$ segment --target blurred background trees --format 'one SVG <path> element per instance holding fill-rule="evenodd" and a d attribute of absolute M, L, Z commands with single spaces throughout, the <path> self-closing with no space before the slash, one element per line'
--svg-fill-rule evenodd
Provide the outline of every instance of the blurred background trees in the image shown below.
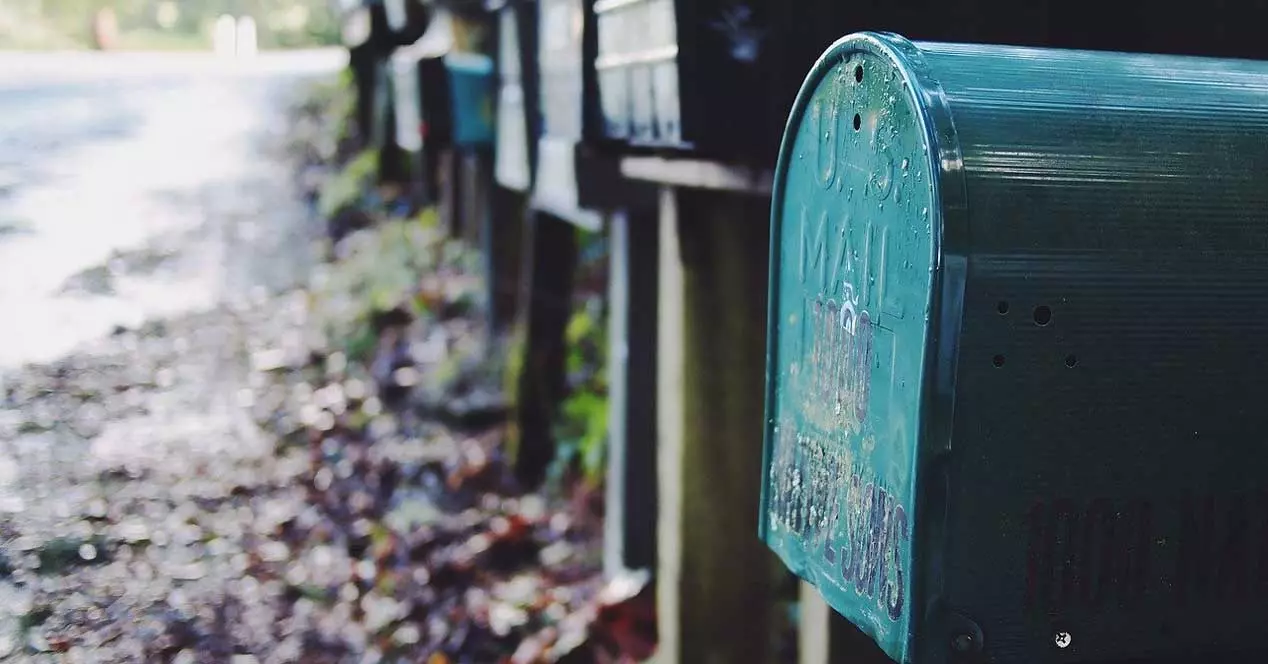
<path fill-rule="evenodd" d="M 335 44 L 338 40 L 338 29 L 328 0 L 3 0 L 0 4 L 0 48 L 86 48 L 94 46 L 94 21 L 99 15 L 109 16 L 117 26 L 117 46 L 126 49 L 210 49 L 214 21 L 222 14 L 252 17 L 257 24 L 260 48 L 289 48 Z"/>

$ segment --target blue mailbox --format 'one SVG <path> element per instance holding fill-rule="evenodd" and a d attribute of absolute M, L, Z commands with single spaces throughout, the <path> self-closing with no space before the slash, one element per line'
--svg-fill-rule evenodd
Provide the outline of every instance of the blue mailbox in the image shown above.
<path fill-rule="evenodd" d="M 496 91 L 493 61 L 489 56 L 456 50 L 452 35 L 452 20 L 447 12 L 439 12 L 422 38 L 409 47 L 398 50 L 393 56 L 394 99 L 397 119 L 398 143 L 407 150 L 418 151 L 428 140 L 441 147 L 454 146 L 468 148 L 491 146 L 494 138 L 495 98 Z"/>

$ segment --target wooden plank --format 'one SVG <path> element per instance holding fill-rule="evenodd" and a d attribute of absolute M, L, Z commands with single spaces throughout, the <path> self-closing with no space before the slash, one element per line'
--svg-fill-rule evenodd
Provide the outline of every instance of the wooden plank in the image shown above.
<path fill-rule="evenodd" d="M 767 266 L 767 208 L 742 195 L 681 190 L 662 195 L 661 242 L 658 420 L 659 507 L 657 600 L 660 647 L 656 661 L 668 664 L 704 662 L 767 662 L 777 660 L 775 635 L 778 568 L 774 557 L 756 535 L 761 473 Z"/>
<path fill-rule="evenodd" d="M 628 178 L 687 188 L 737 192 L 764 196 L 770 194 L 774 171 L 711 161 L 692 159 L 674 159 L 652 156 L 624 157 L 620 165 L 621 173 Z"/>
<path fill-rule="evenodd" d="M 891 659 L 866 635 L 828 606 L 814 587 L 802 581 L 799 585 L 800 614 L 799 629 L 799 664 L 835 664 L 846 662 L 853 664 L 893 664 Z"/>
<path fill-rule="evenodd" d="M 657 320 L 655 316 L 657 294 L 658 228 L 653 214 L 619 211 L 609 216 L 609 433 L 604 544 L 604 569 L 609 576 L 628 569 L 650 569 L 655 567 L 656 537 L 656 403 Z"/>
<path fill-rule="evenodd" d="M 685 333 L 684 288 L 684 272 L 679 250 L 677 207 L 673 190 L 667 187 L 661 191 L 659 212 L 658 329 L 659 352 L 657 358 L 657 440 L 658 494 L 656 591 L 659 646 L 654 664 L 678 664 L 684 661 L 681 656 L 683 633 L 681 609 L 683 554 L 683 495 L 684 479 L 682 460 L 685 433 L 684 388 L 685 357 L 683 343 Z"/>

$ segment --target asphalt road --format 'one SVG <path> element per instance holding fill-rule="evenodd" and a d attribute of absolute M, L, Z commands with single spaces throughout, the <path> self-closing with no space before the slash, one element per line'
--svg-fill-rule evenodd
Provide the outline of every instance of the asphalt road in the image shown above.
<path fill-rule="evenodd" d="M 244 358 L 258 346 L 276 347 L 294 336 L 302 302 L 280 294 L 305 281 L 314 259 L 311 240 L 320 231 L 296 185 L 295 162 L 286 151 L 288 108 L 310 80 L 333 74 L 342 63 L 339 51 L 267 55 L 240 61 L 205 55 L 0 54 L 0 661 L 158 661 L 160 651 L 185 662 L 227 662 L 234 646 L 261 652 L 276 648 L 271 630 L 280 617 L 262 608 L 255 583 L 246 579 L 246 548 L 256 515 L 227 501 L 233 492 L 263 495 L 285 466 L 273 455 L 274 443 L 250 423 L 242 394 L 250 396 Z M 286 480 L 270 504 L 301 509 Z"/>
<path fill-rule="evenodd" d="M 0 53 L 0 368 L 52 359 L 119 326 L 135 326 L 151 318 L 214 305 L 281 279 L 292 256 L 284 255 L 255 266 L 234 265 L 234 243 L 273 241 L 284 254 L 290 244 L 281 236 L 301 211 L 284 167 L 270 152 L 284 129 L 283 106 L 302 82 L 335 72 L 344 62 L 341 50 L 270 53 L 239 61 L 206 54 L 44 54 Z"/>

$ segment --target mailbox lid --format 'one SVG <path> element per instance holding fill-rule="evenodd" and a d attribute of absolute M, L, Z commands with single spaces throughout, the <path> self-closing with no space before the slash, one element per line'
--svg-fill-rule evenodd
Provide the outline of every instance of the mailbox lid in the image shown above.
<path fill-rule="evenodd" d="M 954 196 L 957 173 L 943 170 L 950 162 L 935 157 L 956 149 L 947 115 L 926 105 L 936 84 L 926 81 L 916 53 L 899 53 L 889 44 L 867 35 L 842 39 L 820 58 L 799 93 L 784 135 L 773 190 L 770 312 L 768 333 L 766 438 L 760 531 L 763 538 L 791 570 L 815 586 L 830 605 L 872 637 L 888 655 L 901 662 L 909 661 L 922 602 L 913 592 L 924 564 L 917 539 L 922 485 L 918 472 L 930 452 L 940 410 L 931 387 L 944 368 L 935 347 L 943 317 L 940 287 L 957 278 L 944 259 L 943 225 L 957 218 L 942 209 Z M 953 310 L 947 328 L 956 329 Z"/>

